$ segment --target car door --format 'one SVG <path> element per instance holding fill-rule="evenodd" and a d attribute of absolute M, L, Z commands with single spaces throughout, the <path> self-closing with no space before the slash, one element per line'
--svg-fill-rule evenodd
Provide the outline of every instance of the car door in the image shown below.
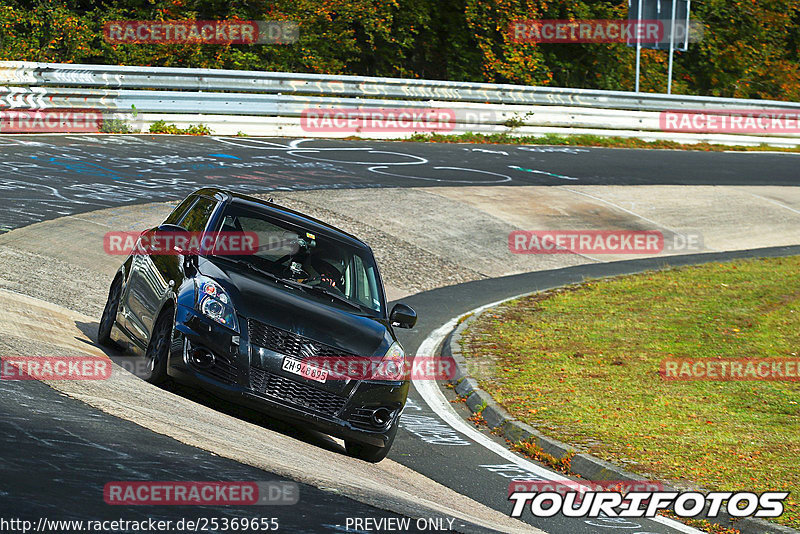
<path fill-rule="evenodd" d="M 141 344 L 146 338 L 146 334 L 142 326 L 141 318 L 144 314 L 141 306 L 143 286 L 139 273 L 144 266 L 140 255 L 134 254 L 131 258 L 131 262 L 126 277 L 124 288 L 120 300 L 117 322 Z M 178 224 L 192 205 L 197 201 L 197 195 L 192 194 L 182 201 L 171 213 L 162 224 Z"/>
<path fill-rule="evenodd" d="M 128 312 L 126 317 L 129 332 L 140 341 L 141 346 L 146 346 L 159 312 L 173 287 L 178 287 L 183 281 L 182 255 L 172 254 L 139 255 L 134 257 L 125 297 L 125 304 Z M 179 227 L 188 232 L 204 232 L 218 201 L 198 195 L 183 215 L 175 222 L 170 221 L 172 229 L 150 229 L 148 233 L 162 233 L 168 231 L 175 231 Z"/>

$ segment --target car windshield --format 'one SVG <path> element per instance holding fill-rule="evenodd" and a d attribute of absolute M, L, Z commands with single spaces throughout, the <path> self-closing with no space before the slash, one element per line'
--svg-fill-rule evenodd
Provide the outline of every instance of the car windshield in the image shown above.
<path fill-rule="evenodd" d="M 282 279 L 300 283 L 311 295 L 341 305 L 373 313 L 383 314 L 382 295 L 376 264 L 370 252 L 326 236 L 317 235 L 314 230 L 300 227 L 286 221 L 234 204 L 229 204 L 224 211 L 218 228 L 221 236 L 228 232 L 244 232 L 249 234 L 255 246 L 245 254 L 215 254 L 233 261 L 246 263 L 251 267 Z"/>

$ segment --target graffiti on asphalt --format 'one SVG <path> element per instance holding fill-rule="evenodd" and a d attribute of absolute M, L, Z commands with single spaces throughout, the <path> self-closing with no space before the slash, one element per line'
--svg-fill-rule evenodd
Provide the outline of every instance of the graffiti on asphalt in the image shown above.
<path fill-rule="evenodd" d="M 51 137 L 0 137 L 0 191 L 16 209 L 0 214 L 0 232 L 39 221 L 85 211 L 133 203 L 176 200 L 201 187 L 221 186 L 245 193 L 300 190 L 455 185 L 491 185 L 512 182 L 512 176 L 494 170 L 505 166 L 485 163 L 483 158 L 507 155 L 506 151 L 493 151 L 472 164 L 458 160 L 457 166 L 441 155 L 437 160 L 419 154 L 430 153 L 429 145 L 391 144 L 392 149 L 378 148 L 373 143 L 307 139 L 265 139 L 214 136 L 202 138 L 141 136 L 74 135 Z"/>

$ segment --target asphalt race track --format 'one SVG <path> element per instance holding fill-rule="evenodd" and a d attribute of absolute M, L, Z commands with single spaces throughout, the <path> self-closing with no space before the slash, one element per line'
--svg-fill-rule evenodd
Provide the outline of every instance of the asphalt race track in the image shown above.
<path fill-rule="evenodd" d="M 0 193 L 13 209 L 0 213 L 0 232 L 41 221 L 71 214 L 127 204 L 181 199 L 193 190 L 206 186 L 225 186 L 244 193 L 312 189 L 350 189 L 354 188 L 518 185 L 798 185 L 797 164 L 800 154 L 694 152 L 690 151 L 609 149 L 553 146 L 458 145 L 361 141 L 345 141 L 131 135 L 127 136 L 17 136 L 0 138 L 0 177 Z M 756 184 L 748 177 L 759 177 Z"/>
<path fill-rule="evenodd" d="M 280 528 L 293 532 L 343 531 L 348 517 L 400 518 L 400 516 L 306 485 L 299 487 L 302 506 L 284 506 L 274 505 L 239 507 L 173 506 L 151 507 L 106 505 L 99 496 L 108 481 L 146 480 L 193 481 L 223 480 L 230 481 L 288 481 L 255 468 L 220 457 L 152 432 L 143 431 L 138 425 L 109 415 L 59 394 L 41 382 L 4 382 L 0 392 L 0 454 L 3 460 L 3 489 L 0 493 L 3 515 L 37 522 L 42 518 L 54 521 L 85 520 L 113 521 L 122 518 L 131 521 L 164 521 L 197 520 L 201 518 L 278 518 Z"/>
<path fill-rule="evenodd" d="M 512 185 L 753 185 L 798 186 L 797 154 L 723 153 L 531 146 L 467 145 L 245 138 L 149 136 L 17 136 L 0 138 L 0 190 L 9 209 L 0 212 L 0 233 L 42 221 L 110 207 L 179 199 L 199 187 L 215 185 L 249 193 L 289 190 Z M 62 519 L 241 517 L 279 517 L 282 530 L 293 532 L 348 532 L 344 526 L 347 517 L 399 518 L 395 514 L 307 484 L 301 484 L 301 506 L 244 508 L 112 507 L 95 498 L 109 480 L 285 480 L 278 476 L 188 445 L 99 410 L 37 382 L 4 382 L 0 388 L 0 459 L 5 463 L 0 488 L 0 510 L 15 517 Z M 563 477 L 506 450 L 500 440 L 485 432 L 454 426 L 428 396 L 414 389 L 401 422 L 401 429 L 389 458 L 502 513 L 508 514 L 507 485 L 512 478 L 559 479 Z M 416 308 L 421 318 L 414 330 L 398 333 L 409 355 L 417 352 L 444 323 L 477 307 L 512 296 L 594 277 L 636 272 L 665 265 L 691 264 L 743 257 L 799 254 L 800 247 L 780 247 L 771 249 L 594 264 L 478 281 L 432 290 L 402 299 Z M 698 531 L 670 521 L 554 518 L 548 521 L 526 515 L 522 520 L 548 533 L 666 533 Z M 322 437 L 277 428 L 282 432 L 323 447 L 338 448 Z M 462 531 L 480 530 L 455 523 Z"/>

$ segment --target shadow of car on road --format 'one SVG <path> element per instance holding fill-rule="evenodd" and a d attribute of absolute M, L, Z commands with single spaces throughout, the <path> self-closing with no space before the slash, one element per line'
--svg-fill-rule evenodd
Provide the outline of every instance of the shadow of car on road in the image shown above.
<path fill-rule="evenodd" d="M 328 435 L 308 429 L 302 428 L 285 421 L 273 418 L 266 414 L 213 395 L 208 392 L 169 381 L 161 389 L 212 409 L 221 413 L 304 442 L 340 454 L 347 455 L 344 446 Z M 86 322 L 76 321 L 74 325 L 92 341 L 80 340 L 104 352 L 119 369 L 113 372 L 127 372 L 141 379 L 144 374 L 147 363 L 143 357 L 133 355 L 127 352 L 106 348 L 97 343 L 98 322 Z"/>

